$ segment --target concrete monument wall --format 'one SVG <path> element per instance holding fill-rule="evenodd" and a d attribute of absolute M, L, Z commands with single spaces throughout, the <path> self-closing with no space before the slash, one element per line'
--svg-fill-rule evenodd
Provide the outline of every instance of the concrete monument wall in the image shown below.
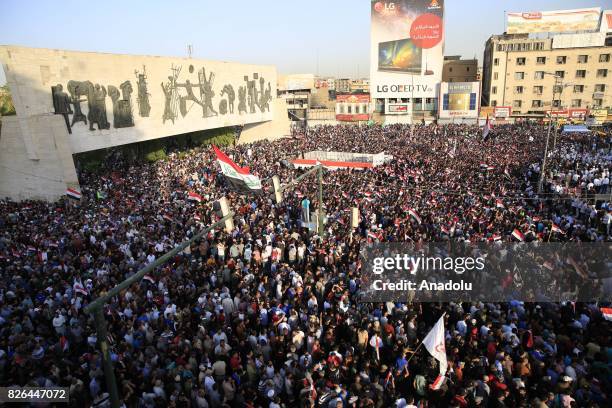
<path fill-rule="evenodd" d="M 276 113 L 277 75 L 275 66 L 242 64 L 185 58 L 125 55 L 7 46 L 0 46 L 0 56 L 17 114 L 16 118 L 4 119 L 0 143 L 0 185 L 0 196 L 8 196 L 15 199 L 34 198 L 55 199 L 62 195 L 66 187 L 78 187 L 72 154 L 190 132 L 227 126 L 244 125 L 251 140 L 288 135 L 290 127 L 285 123 L 286 109 Z M 35 181 L 33 174 L 50 174 L 49 179 L 62 180 L 58 183 Z"/>
<path fill-rule="evenodd" d="M 272 66 L 251 65 L 184 58 L 124 55 L 6 46 L 0 46 L 0 56 L 14 99 L 16 111 L 20 118 L 59 112 L 67 121 L 73 153 L 77 153 L 200 130 L 273 120 L 272 99 L 276 97 L 276 68 Z M 22 124 L 22 130 L 28 138 L 27 124 Z"/>

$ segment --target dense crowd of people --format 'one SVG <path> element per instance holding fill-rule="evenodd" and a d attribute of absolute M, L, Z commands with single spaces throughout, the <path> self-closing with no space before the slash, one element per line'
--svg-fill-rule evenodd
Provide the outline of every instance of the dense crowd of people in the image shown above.
<path fill-rule="evenodd" d="M 492 137 L 483 142 L 480 128 L 468 125 L 377 126 L 320 126 L 284 139 L 222 148 L 232 159 L 264 180 L 265 194 L 243 195 L 229 190 L 209 147 L 171 153 L 167 160 L 142 164 L 114 158 L 98 171 L 79 172 L 83 198 L 78 202 L 0 201 L 0 385 L 69 386 L 71 406 L 110 406 L 93 317 L 82 311 L 87 304 L 219 218 L 212 203 L 225 195 L 235 213 L 232 233 L 217 228 L 113 299 L 103 308 L 121 401 L 127 407 L 378 407 L 610 407 L 612 349 L 610 325 L 596 303 L 453 302 L 449 303 L 358 303 L 360 288 L 359 249 L 369 242 L 427 242 L 449 240 L 476 242 L 512 241 L 512 231 L 519 229 L 527 241 L 610 242 L 612 203 L 595 198 L 610 192 L 611 136 L 561 134 L 547 159 L 542 192 L 538 192 L 546 130 L 541 124 L 495 125 Z M 285 191 L 281 204 L 273 201 L 270 178 L 277 174 L 285 184 L 303 172 L 290 165 L 291 159 L 313 150 L 371 153 L 384 152 L 394 158 L 380 166 L 362 171 L 341 169 L 325 172 L 323 200 L 327 219 L 323 236 L 302 223 L 302 199 L 309 198 L 316 210 L 317 182 L 313 176 Z M 437 391 L 430 387 L 437 374 L 437 362 L 418 344 L 444 312 L 448 366 L 445 384 Z M 359 208 L 360 226 L 351 229 L 351 207 Z M 204 197 L 201 203 L 187 200 L 189 190 Z M 419 213 L 421 223 L 407 213 L 408 207 Z"/>

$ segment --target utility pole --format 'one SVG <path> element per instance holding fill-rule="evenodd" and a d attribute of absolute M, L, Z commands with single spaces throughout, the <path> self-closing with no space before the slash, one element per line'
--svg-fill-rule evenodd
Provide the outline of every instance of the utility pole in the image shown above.
<path fill-rule="evenodd" d="M 119 408 L 120 404 L 119 399 L 119 395 L 108 344 L 108 335 L 106 321 L 104 317 L 103 310 L 104 305 L 111 299 L 122 291 L 141 279 L 148 273 L 165 263 L 194 242 L 207 234 L 212 230 L 219 226 L 225 225 L 226 221 L 230 220 L 234 217 L 234 212 L 229 212 L 218 221 L 182 243 L 142 269 L 110 290 L 104 295 L 99 297 L 84 308 L 84 312 L 94 316 L 96 327 L 98 343 L 102 352 L 104 373 L 112 408 Z"/>
<path fill-rule="evenodd" d="M 559 76 L 559 75 L 547 72 L 544 72 L 545 75 L 553 75 L 555 79 L 552 95 L 550 115 L 549 123 L 548 124 L 546 140 L 544 156 L 540 173 L 538 184 L 538 193 L 542 193 L 543 184 L 544 180 L 547 161 L 549 142 L 550 135 L 552 124 L 553 119 L 552 110 L 555 99 L 555 96 L 558 88 L 560 97 L 564 88 L 563 81 L 563 77 Z M 554 149 L 556 146 L 556 129 L 555 132 L 555 136 Z M 570 84 L 564 85 L 569 86 Z"/>
<path fill-rule="evenodd" d="M 323 224 L 324 217 L 323 210 L 323 164 L 318 164 L 303 174 L 278 189 L 278 192 L 282 193 L 282 192 L 298 182 L 316 172 L 318 172 L 318 218 L 317 216 L 318 226 L 317 231 L 320 236 L 324 233 Z M 277 201 L 280 197 L 275 195 Z"/>

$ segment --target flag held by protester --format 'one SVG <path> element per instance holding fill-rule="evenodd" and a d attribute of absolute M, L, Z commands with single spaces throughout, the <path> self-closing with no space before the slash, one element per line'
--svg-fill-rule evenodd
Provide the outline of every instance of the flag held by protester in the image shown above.
<path fill-rule="evenodd" d="M 256 193 L 258 194 L 263 192 L 261 181 L 257 176 L 250 174 L 248 167 L 241 168 L 235 163 L 224 153 L 215 146 L 213 144 L 213 150 L 215 154 L 223 175 L 231 188 L 241 193 Z"/>
<path fill-rule="evenodd" d="M 80 200 L 82 196 L 82 193 L 75 189 L 69 188 L 66 190 L 66 194 L 69 198 L 77 200 Z"/>
<path fill-rule="evenodd" d="M 488 114 L 486 120 L 482 133 L 482 140 L 484 141 L 488 140 L 490 134 L 491 128 L 490 120 Z"/>
<path fill-rule="evenodd" d="M 203 201 L 203 197 L 200 195 L 194 192 L 190 191 L 189 193 L 188 191 L 188 195 L 187 199 L 190 201 L 194 201 L 199 203 Z"/>
<path fill-rule="evenodd" d="M 431 386 L 432 390 L 437 390 L 443 385 L 445 376 L 448 366 L 445 345 L 444 318 L 444 313 L 436 323 L 424 339 L 423 344 L 427 350 L 435 359 L 439 361 L 439 375 Z"/>
<path fill-rule="evenodd" d="M 514 229 L 511 235 L 516 239 L 521 242 L 524 242 L 525 240 L 525 235 L 517 229 Z"/>
<path fill-rule="evenodd" d="M 416 220 L 418 224 L 420 224 L 422 223 L 422 219 L 421 218 L 415 210 L 411 208 L 408 208 L 408 212 L 410 216 L 411 216 Z"/>

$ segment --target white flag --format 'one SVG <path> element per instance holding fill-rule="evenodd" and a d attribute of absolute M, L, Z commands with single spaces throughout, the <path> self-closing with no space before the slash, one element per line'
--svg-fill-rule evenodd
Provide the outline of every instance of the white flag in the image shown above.
<path fill-rule="evenodd" d="M 444 313 L 428 334 L 423 341 L 423 344 L 428 351 L 435 359 L 439 361 L 439 372 L 440 374 L 432 386 L 432 389 L 437 389 L 441 386 L 448 367 L 445 345 L 444 318 Z"/>

